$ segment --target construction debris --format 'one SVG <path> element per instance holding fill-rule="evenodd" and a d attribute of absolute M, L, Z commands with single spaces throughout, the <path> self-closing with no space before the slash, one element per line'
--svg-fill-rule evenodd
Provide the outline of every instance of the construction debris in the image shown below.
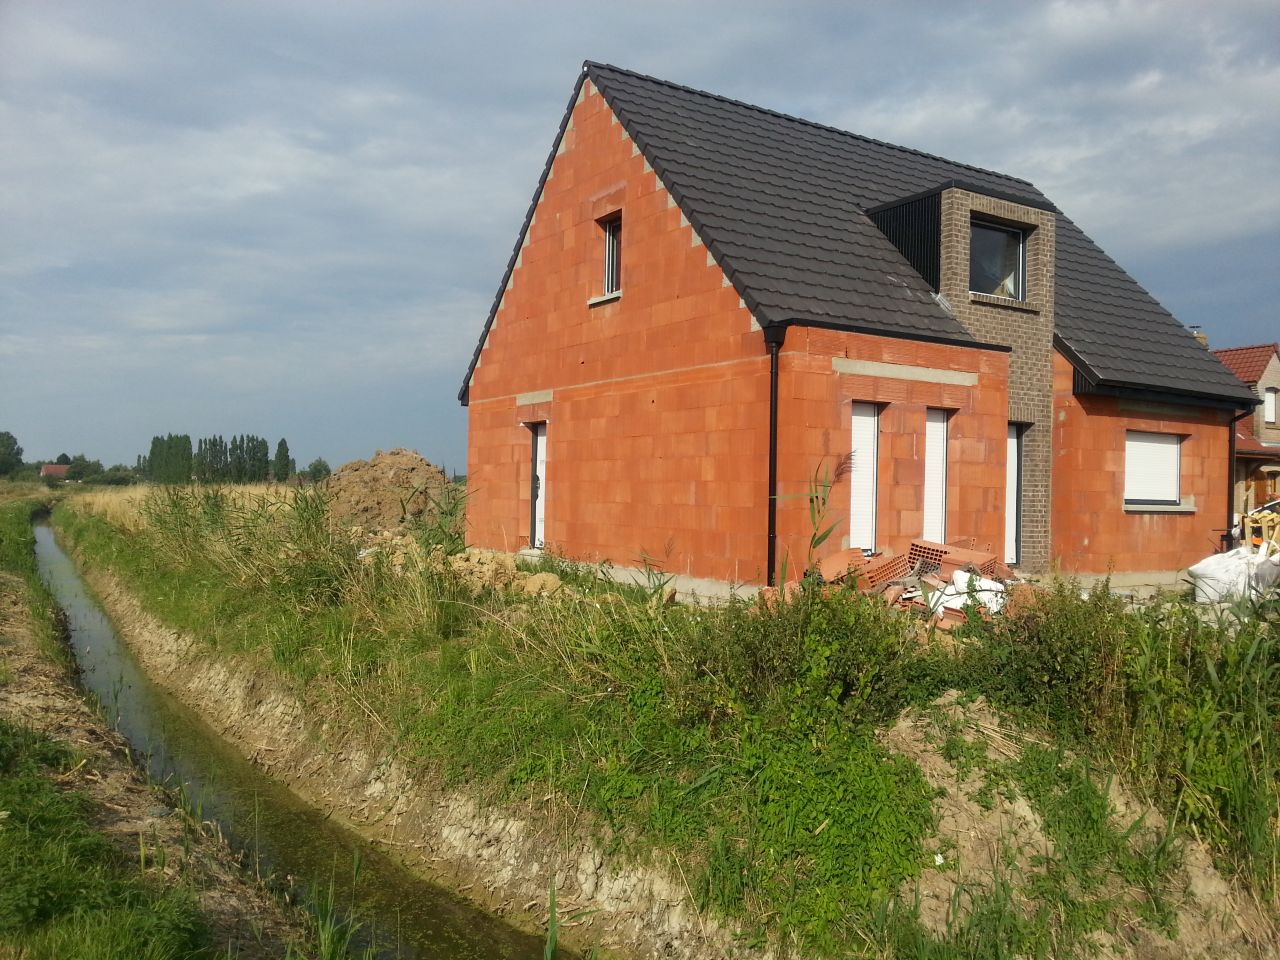
<path fill-rule="evenodd" d="M 1256 550 L 1248 544 L 1224 553 L 1212 554 L 1189 568 L 1187 572 L 1195 587 L 1196 601 L 1202 603 L 1229 602 L 1248 597 L 1256 597 L 1280 583 L 1280 544 L 1270 539 L 1262 539 Z"/>
<path fill-rule="evenodd" d="M 880 595 L 888 604 L 916 612 L 940 629 L 949 630 L 966 620 L 969 610 L 975 609 L 982 615 L 1000 612 L 1005 606 L 1009 585 L 1016 580 L 1011 570 L 997 558 L 988 545 L 980 547 L 973 538 L 962 538 L 945 544 L 920 539 L 913 541 L 906 555 L 898 555 L 889 550 L 870 558 L 859 550 L 846 550 L 828 557 L 819 563 L 817 572 L 825 583 L 851 582 L 860 592 Z"/>

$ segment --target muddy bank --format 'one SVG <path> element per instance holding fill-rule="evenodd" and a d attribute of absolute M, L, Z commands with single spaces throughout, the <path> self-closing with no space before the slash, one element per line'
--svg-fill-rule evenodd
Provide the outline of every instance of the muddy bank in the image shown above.
<path fill-rule="evenodd" d="M 309 803 L 386 848 L 412 869 L 461 893 L 525 929 L 545 927 L 549 886 L 555 882 L 561 918 L 587 910 L 591 913 L 562 929 L 562 942 L 584 949 L 598 944 L 628 957 L 720 958 L 745 955 L 728 932 L 697 913 L 678 862 L 659 862 L 647 867 L 612 864 L 587 838 L 574 836 L 578 812 L 561 799 L 548 797 L 542 805 L 521 809 L 486 808 L 464 794 L 445 792 L 370 746 L 370 739 L 349 725 L 307 713 L 302 703 L 282 690 L 268 667 L 214 657 L 196 640 L 167 628 L 148 613 L 114 576 L 102 570 L 85 570 L 81 569 L 122 636 L 153 678 L 190 706 L 253 761 Z"/>
<path fill-rule="evenodd" d="M 127 742 L 85 703 L 68 668 L 40 647 L 31 617 L 26 586 L 16 575 L 0 574 L 0 717 L 19 723 L 66 745 L 84 759 L 77 767 L 57 777 L 60 787 L 87 795 L 93 804 L 95 827 L 112 840 L 124 856 L 141 870 L 141 852 L 146 851 L 148 873 L 163 878 L 163 882 L 189 884 L 211 929 L 213 944 L 230 956 L 253 960 L 285 957 L 290 943 L 304 943 L 309 928 L 300 912 L 281 904 L 244 871 L 239 857 L 217 836 L 211 835 L 174 804 L 174 797 L 152 784 L 132 762 Z"/>

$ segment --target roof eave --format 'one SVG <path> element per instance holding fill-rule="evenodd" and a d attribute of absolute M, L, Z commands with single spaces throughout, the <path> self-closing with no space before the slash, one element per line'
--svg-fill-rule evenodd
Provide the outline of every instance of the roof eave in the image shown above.
<path fill-rule="evenodd" d="M 1118 381 L 1101 377 L 1068 343 L 1055 333 L 1053 338 L 1055 347 L 1072 365 L 1075 372 L 1086 384 L 1088 393 L 1104 396 L 1125 396 L 1180 405 L 1205 405 L 1217 408 L 1238 410 L 1255 408 L 1261 402 L 1254 396 L 1244 396 L 1204 391 L 1178 390 L 1154 387 Z"/>

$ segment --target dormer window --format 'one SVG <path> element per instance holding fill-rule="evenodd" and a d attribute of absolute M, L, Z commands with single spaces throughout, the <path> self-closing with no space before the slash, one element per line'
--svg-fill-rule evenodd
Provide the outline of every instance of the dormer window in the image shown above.
<path fill-rule="evenodd" d="M 1025 300 L 1025 275 L 1026 271 L 1025 244 L 1026 236 L 1025 231 L 973 219 L 971 223 L 970 250 L 970 292 L 1018 300 Z"/>

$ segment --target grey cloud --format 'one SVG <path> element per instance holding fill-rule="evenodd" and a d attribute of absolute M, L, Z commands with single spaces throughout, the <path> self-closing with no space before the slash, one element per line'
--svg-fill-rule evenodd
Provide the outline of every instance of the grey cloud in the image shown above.
<path fill-rule="evenodd" d="M 465 419 L 452 398 L 497 284 L 582 58 L 602 60 L 1033 179 L 1186 321 L 1203 323 L 1223 342 L 1274 338 L 1273 323 L 1259 306 L 1280 298 L 1274 273 L 1258 251 L 1276 250 L 1280 18 L 1271 6 L 1253 3 L 1183 4 L 810 4 L 723 3 L 422 5 L 415 3 L 46 4 L 28 0 L 0 6 L 0 354 L 17 373 L 0 379 L 0 429 L 12 429 L 33 455 L 77 448 L 108 460 L 129 460 L 158 431 L 285 433 L 300 457 L 339 460 L 402 443 L 461 467 Z"/>

